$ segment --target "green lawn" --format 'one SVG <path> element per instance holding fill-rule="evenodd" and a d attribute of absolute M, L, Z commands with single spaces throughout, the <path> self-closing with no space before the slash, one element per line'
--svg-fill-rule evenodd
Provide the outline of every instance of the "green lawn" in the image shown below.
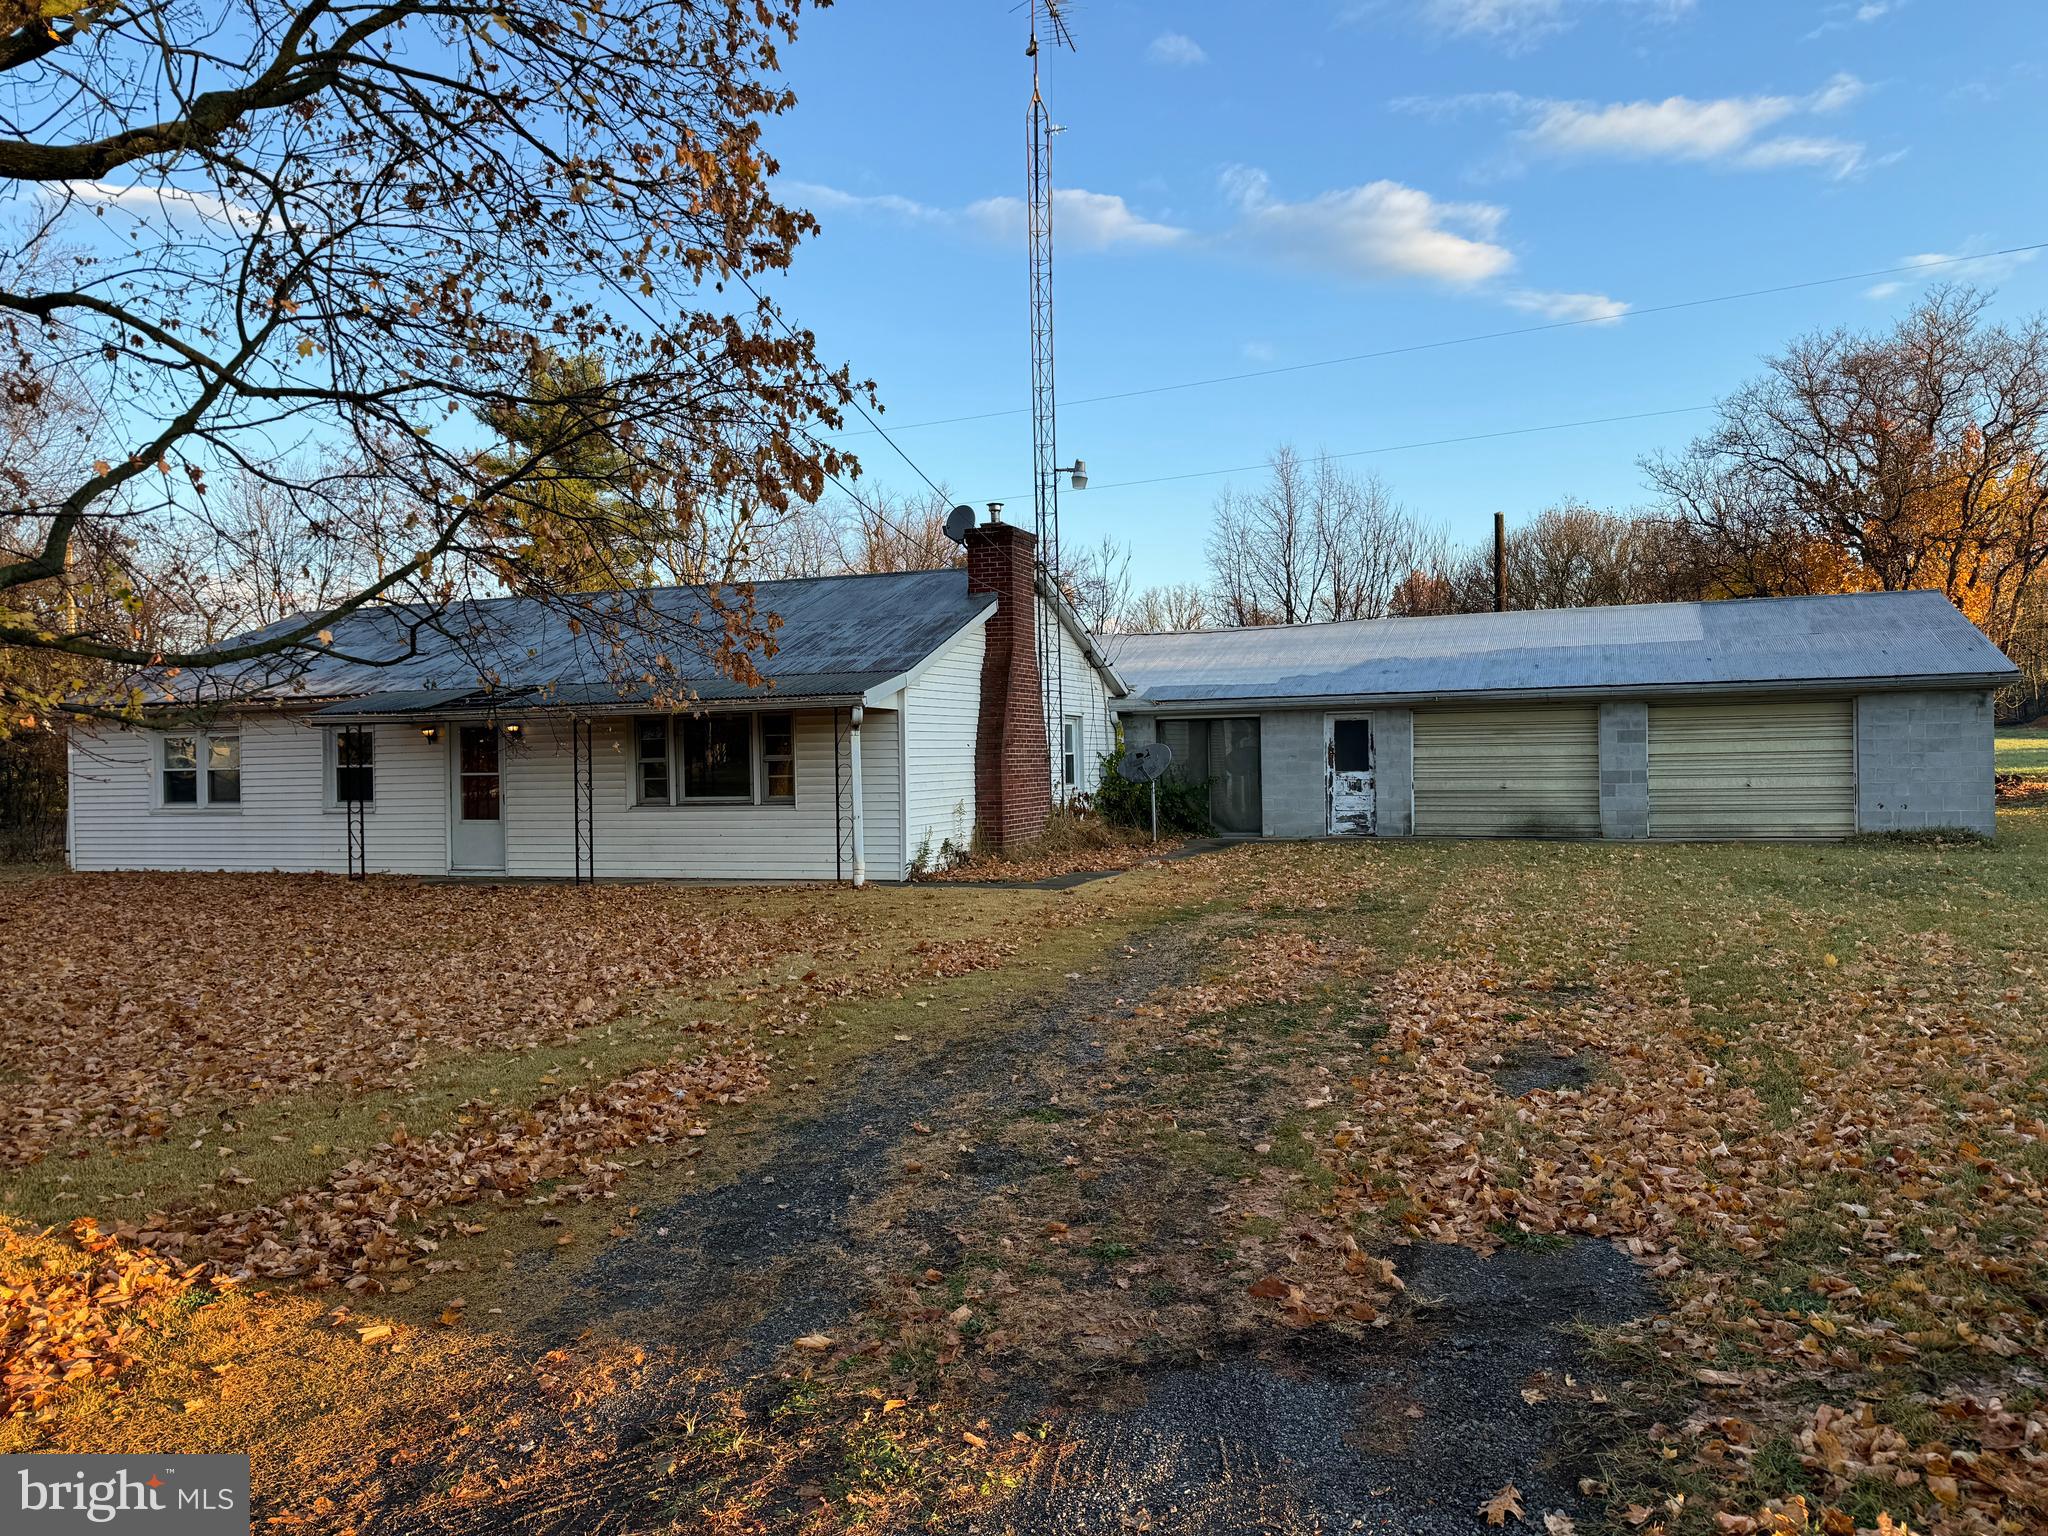
<path fill-rule="evenodd" d="M 1996 740 L 1996 769 L 2002 773 L 2019 773 L 2027 776 L 2048 778 L 2048 719 L 2022 727 L 2009 727 L 2000 733 Z"/>

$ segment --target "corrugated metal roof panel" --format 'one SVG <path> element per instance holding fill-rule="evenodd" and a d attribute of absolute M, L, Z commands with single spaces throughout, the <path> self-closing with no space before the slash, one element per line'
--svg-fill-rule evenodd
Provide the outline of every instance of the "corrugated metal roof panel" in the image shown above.
<path fill-rule="evenodd" d="M 563 607 L 517 597 L 458 604 L 411 636 L 419 611 L 397 605 L 365 609 L 334 625 L 330 651 L 296 673 L 268 661 L 184 680 L 188 687 L 240 697 L 334 699 L 389 696 L 402 711 L 475 693 L 484 682 L 508 705 L 523 690 L 545 690 L 549 704 L 616 704 L 647 692 L 613 680 L 658 671 L 663 635 L 677 674 L 662 676 L 661 691 L 670 695 L 685 686 L 707 701 L 858 694 L 908 671 L 996 602 L 993 593 L 969 593 L 965 569 L 763 582 L 756 585 L 757 612 L 778 616 L 775 656 L 754 658 L 773 690 L 743 687 L 715 670 L 685 638 L 693 634 L 715 643 L 721 623 L 701 587 L 656 588 L 592 598 L 580 614 L 580 633 Z"/>
<path fill-rule="evenodd" d="M 1939 592 L 1904 592 L 1475 614 L 1155 635 L 1104 636 L 1103 647 L 1139 703 L 1520 695 L 1818 685 L 1879 684 L 1904 680 L 1990 686 L 2017 676 L 2014 665 Z"/>

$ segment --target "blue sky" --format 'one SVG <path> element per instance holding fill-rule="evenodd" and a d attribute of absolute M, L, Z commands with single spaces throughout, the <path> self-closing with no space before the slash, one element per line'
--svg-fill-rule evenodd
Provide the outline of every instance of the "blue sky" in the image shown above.
<path fill-rule="evenodd" d="M 1161 4 L 1081 0 L 1072 17 L 1079 51 L 1050 60 L 1055 155 L 1060 449 L 1089 461 L 1095 487 L 1062 501 L 1068 543 L 1110 534 L 1134 546 L 1139 584 L 1195 578 L 1219 476 L 1116 489 L 1117 483 L 1259 463 L 1280 442 L 1333 453 L 1708 405 L 1788 338 L 1817 326 L 1880 326 L 1910 302 L 1928 276 L 1860 281 L 1658 315 L 1628 311 L 2048 240 L 2038 195 L 2048 131 L 2048 6 L 2034 0 L 1360 0 Z M 1005 497 L 1028 518 L 1029 444 L 1023 231 L 1024 18 L 1003 0 L 848 0 L 812 16 L 785 60 L 800 105 L 770 129 L 788 196 L 826 225 L 777 291 L 792 316 L 880 385 L 888 426 L 916 461 L 966 501 Z M 1711 419 L 1701 412 L 1359 457 L 1414 511 L 1463 539 L 1570 495 L 1617 507 L 1641 502 L 1640 455 L 1684 443 Z M 1600 322 L 1122 401 L 1083 404 L 1086 397 L 1581 318 Z M 1947 269 L 1996 290 L 2001 314 L 2048 308 L 2048 251 Z M 917 478 L 878 438 L 854 437 L 872 483 L 910 490 Z M 919 428 L 934 418 L 1008 411 L 991 419 Z"/>

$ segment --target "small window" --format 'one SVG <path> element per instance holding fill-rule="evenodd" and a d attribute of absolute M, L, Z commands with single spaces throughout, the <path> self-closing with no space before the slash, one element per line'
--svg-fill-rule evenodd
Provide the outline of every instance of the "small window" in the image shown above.
<path fill-rule="evenodd" d="M 746 800 L 752 798 L 753 719 L 747 715 L 725 715 L 688 718 L 681 721 L 684 799 Z"/>
<path fill-rule="evenodd" d="M 667 804 L 671 802 L 669 747 L 669 721 L 667 717 L 641 717 L 636 720 L 637 804 Z"/>
<path fill-rule="evenodd" d="M 1062 778 L 1063 784 L 1069 788 L 1078 787 L 1083 735 L 1083 722 L 1080 716 L 1066 716 L 1064 723 L 1063 735 Z"/>
<path fill-rule="evenodd" d="M 334 801 L 341 804 L 374 802 L 374 735 L 370 729 L 344 729 L 335 733 Z"/>
<path fill-rule="evenodd" d="M 241 774 L 239 738 L 235 736 L 207 737 L 207 804 L 212 805 L 238 804 L 240 800 Z"/>
<path fill-rule="evenodd" d="M 764 799 L 773 802 L 788 802 L 794 800 L 795 764 L 793 716 L 786 714 L 767 714 L 760 717 L 764 786 Z"/>
<path fill-rule="evenodd" d="M 162 797 L 164 805 L 195 805 L 199 803 L 198 780 L 198 740 L 194 736 L 166 737 L 163 742 L 163 774 Z"/>
<path fill-rule="evenodd" d="M 1370 722 L 1365 719 L 1337 719 L 1332 725 L 1333 767 L 1338 773 L 1366 773 L 1372 770 L 1372 756 Z"/>

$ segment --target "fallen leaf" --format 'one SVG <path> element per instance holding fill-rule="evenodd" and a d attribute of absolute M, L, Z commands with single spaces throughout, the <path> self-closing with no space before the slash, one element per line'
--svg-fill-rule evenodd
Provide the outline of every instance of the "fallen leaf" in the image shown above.
<path fill-rule="evenodd" d="M 1502 1527 L 1510 1516 L 1519 1521 L 1524 1518 L 1520 1490 L 1511 1483 L 1504 1486 L 1479 1504 L 1477 1512 L 1485 1517 L 1487 1524 Z"/>

